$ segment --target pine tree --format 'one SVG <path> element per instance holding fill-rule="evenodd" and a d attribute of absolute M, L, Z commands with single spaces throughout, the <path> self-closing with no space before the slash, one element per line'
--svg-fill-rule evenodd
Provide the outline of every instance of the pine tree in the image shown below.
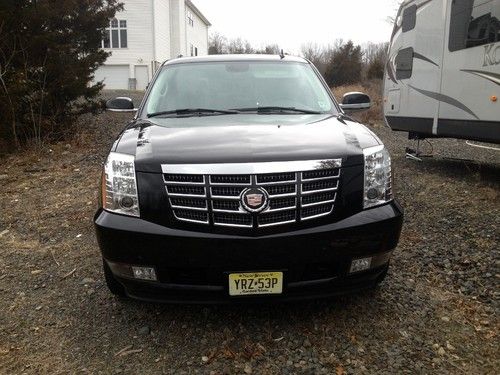
<path fill-rule="evenodd" d="M 1 0 L 0 5 L 0 119 L 0 138 L 7 139 L 17 144 L 22 141 L 33 140 L 37 143 L 48 137 L 61 137 L 67 130 L 68 125 L 79 114 L 94 111 L 98 108 L 98 96 L 102 87 L 101 83 L 91 83 L 95 72 L 105 61 L 109 54 L 101 49 L 101 43 L 103 32 L 109 21 L 122 6 L 117 0 Z"/>
<path fill-rule="evenodd" d="M 355 83 L 359 82 L 361 79 L 363 64 L 362 59 L 363 55 L 360 46 L 355 46 L 352 41 L 348 41 L 347 43 L 341 46 L 333 52 L 329 65 L 326 71 L 325 77 L 329 85 L 333 86 L 337 86 Z"/>

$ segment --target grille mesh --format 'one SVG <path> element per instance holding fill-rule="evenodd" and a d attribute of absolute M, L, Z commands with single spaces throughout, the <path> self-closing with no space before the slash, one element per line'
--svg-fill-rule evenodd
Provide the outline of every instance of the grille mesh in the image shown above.
<path fill-rule="evenodd" d="M 214 223 L 221 225 L 226 225 L 243 226 L 252 227 L 252 216 L 249 214 L 240 214 L 220 213 L 214 213 Z"/>
<path fill-rule="evenodd" d="M 257 181 L 259 184 L 268 183 L 284 182 L 289 181 L 295 181 L 296 177 L 296 173 L 279 173 L 277 174 L 267 174 L 257 175 Z"/>
<path fill-rule="evenodd" d="M 336 188 L 338 183 L 338 180 L 331 179 L 329 180 L 323 180 L 312 182 L 308 182 L 303 184 L 303 191 L 316 191 L 330 189 Z"/>
<path fill-rule="evenodd" d="M 202 186 L 177 185 L 176 185 L 167 185 L 167 190 L 169 194 L 174 195 L 191 196 L 189 195 L 201 196 L 205 196 L 205 188 Z"/>
<path fill-rule="evenodd" d="M 307 195 L 302 197 L 302 205 L 309 205 L 317 203 L 331 201 L 335 201 L 336 196 L 336 192 L 328 192 L 326 193 L 319 193 Z"/>
<path fill-rule="evenodd" d="M 296 193 L 296 184 L 292 184 L 288 185 L 275 185 L 266 187 L 266 189 L 270 196 L 292 194 Z"/>
<path fill-rule="evenodd" d="M 176 209 L 175 211 L 174 209 L 175 215 L 176 217 L 181 220 L 185 220 L 199 222 L 208 222 L 208 214 L 205 212 L 189 210 L 190 209 Z"/>
<path fill-rule="evenodd" d="M 296 210 L 294 210 L 275 212 L 277 213 L 269 213 L 263 214 L 259 216 L 258 221 L 261 226 L 274 224 L 278 223 L 282 223 L 293 222 L 296 220 Z"/>
<path fill-rule="evenodd" d="M 166 181 L 174 183 L 203 183 L 204 181 L 204 176 L 202 175 L 179 174 L 166 174 L 164 175 L 165 181 Z"/>
<path fill-rule="evenodd" d="M 303 173 L 303 180 L 315 179 L 333 177 L 338 177 L 340 173 L 340 169 L 336 168 L 338 169 L 330 169 L 320 170 L 308 171 Z"/>
<path fill-rule="evenodd" d="M 249 175 L 214 175 L 210 177 L 210 180 L 212 184 L 244 184 L 249 185 L 251 180 L 251 176 Z"/>
<path fill-rule="evenodd" d="M 218 226 L 228 226 L 254 228 L 288 224 L 309 220 L 329 215 L 333 212 L 334 205 L 339 187 L 341 172 L 340 168 L 331 168 L 300 172 L 290 172 L 252 175 L 244 174 L 213 175 L 193 174 L 164 174 L 166 188 L 174 216 L 178 220 Z M 259 188 L 264 190 L 268 193 L 269 205 L 262 213 L 248 213 L 242 206 L 240 200 L 242 193 L 249 188 Z"/>
<path fill-rule="evenodd" d="M 233 187 L 213 187 L 211 188 L 212 196 L 230 196 L 237 197 L 241 194 L 244 189 L 245 188 Z"/>
<path fill-rule="evenodd" d="M 215 210 L 234 211 L 238 211 L 240 207 L 240 204 L 238 200 L 214 200 L 212 204 L 213 204 L 213 209 Z"/>
<path fill-rule="evenodd" d="M 310 218 L 329 213 L 333 210 L 333 204 L 323 204 L 319 205 L 305 208 L 302 209 L 302 218 Z"/>
<path fill-rule="evenodd" d="M 296 200 L 295 196 L 290 198 L 280 198 L 272 199 L 271 202 L 270 207 L 271 205 L 271 210 L 284 208 L 295 207 L 296 205 Z"/>
<path fill-rule="evenodd" d="M 172 206 L 183 207 L 204 208 L 206 208 L 207 204 L 205 199 L 192 198 L 178 197 L 173 197 L 172 196 L 171 201 Z"/>

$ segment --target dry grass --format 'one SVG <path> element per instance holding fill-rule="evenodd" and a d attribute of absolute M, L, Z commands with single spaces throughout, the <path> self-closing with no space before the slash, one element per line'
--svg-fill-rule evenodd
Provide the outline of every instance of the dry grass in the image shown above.
<path fill-rule="evenodd" d="M 341 101 L 344 94 L 350 92 L 356 91 L 365 93 L 369 95 L 372 101 L 372 107 L 370 110 L 355 114 L 352 116 L 365 124 L 375 126 L 383 121 L 383 89 L 381 80 L 370 80 L 372 81 L 367 81 L 357 84 L 333 87 L 332 90 L 337 100 Z"/>

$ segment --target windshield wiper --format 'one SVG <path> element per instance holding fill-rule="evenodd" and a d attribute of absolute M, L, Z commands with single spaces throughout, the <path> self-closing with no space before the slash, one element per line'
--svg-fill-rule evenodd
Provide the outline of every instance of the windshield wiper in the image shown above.
<path fill-rule="evenodd" d="M 165 111 L 156 112 L 147 114 L 148 118 L 170 115 L 175 115 L 179 116 L 188 115 L 197 115 L 202 116 L 200 115 L 232 114 L 238 114 L 239 112 L 235 110 L 223 110 L 215 109 L 193 108 L 188 108 L 184 109 L 180 109 Z"/>
<path fill-rule="evenodd" d="M 280 113 L 291 112 L 307 114 L 321 114 L 322 112 L 312 110 L 296 108 L 297 107 L 291 107 L 271 106 L 260 106 L 262 107 L 248 108 L 242 108 L 234 109 L 240 112 L 248 112 L 267 113 L 271 113 L 276 112 Z"/>

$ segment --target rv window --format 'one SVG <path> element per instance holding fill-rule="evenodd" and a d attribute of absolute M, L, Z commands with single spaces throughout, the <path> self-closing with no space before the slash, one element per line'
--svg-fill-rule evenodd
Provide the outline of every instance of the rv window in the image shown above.
<path fill-rule="evenodd" d="M 395 61 L 396 65 L 396 79 L 408 79 L 412 76 L 414 52 L 413 48 L 407 48 L 401 50 L 398 54 Z"/>
<path fill-rule="evenodd" d="M 403 14 L 402 25 L 402 31 L 405 32 L 409 31 L 414 29 L 416 25 L 417 11 L 417 5 L 412 5 L 404 10 Z"/>
<path fill-rule="evenodd" d="M 454 0 L 452 4 L 450 24 L 450 28 L 449 51 L 456 51 L 483 45 L 500 41 L 500 0 Z"/>

